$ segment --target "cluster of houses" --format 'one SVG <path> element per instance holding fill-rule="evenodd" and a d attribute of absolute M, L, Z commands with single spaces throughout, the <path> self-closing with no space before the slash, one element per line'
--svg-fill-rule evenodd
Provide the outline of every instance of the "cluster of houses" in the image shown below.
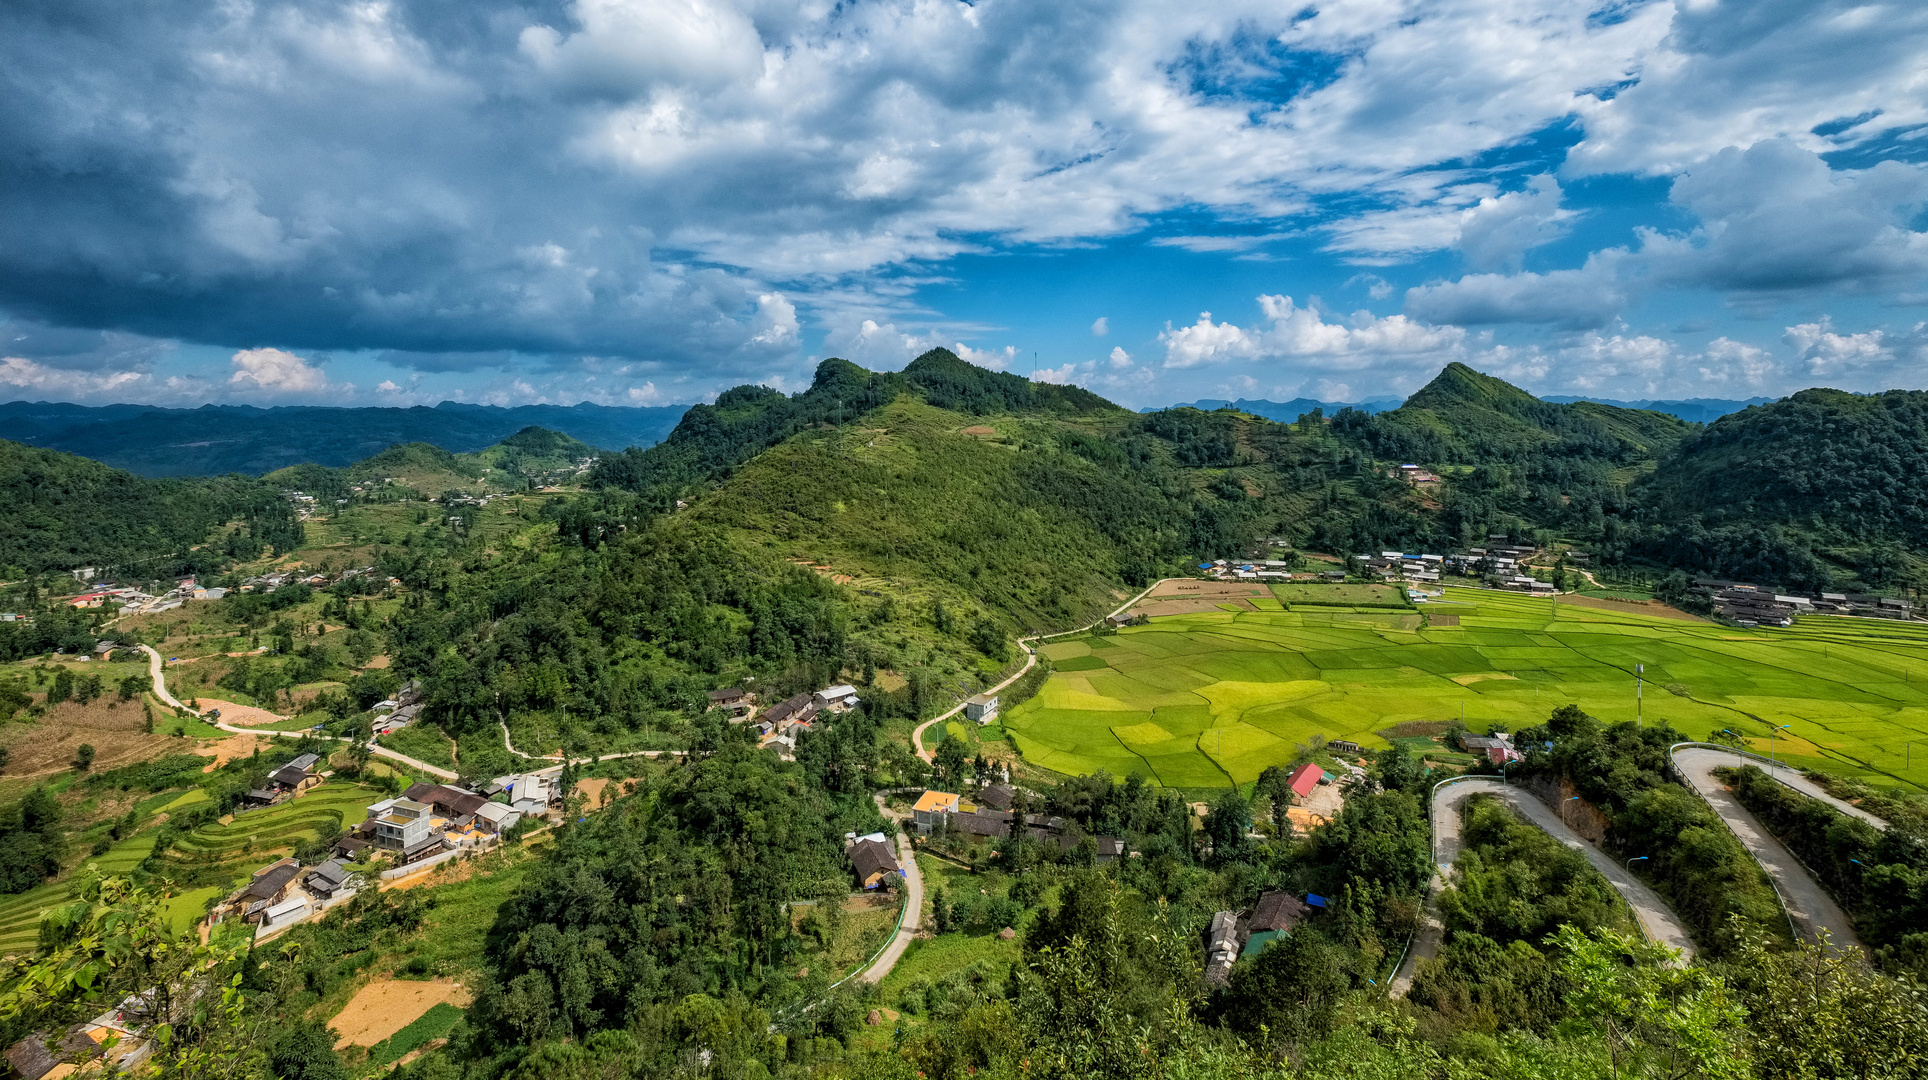
<path fill-rule="evenodd" d="M 1484 547 L 1473 547 L 1452 554 L 1411 553 L 1383 551 L 1374 556 L 1360 557 L 1364 574 L 1390 580 L 1437 583 L 1445 572 L 1482 579 L 1491 587 L 1536 593 L 1552 593 L 1557 591 L 1552 583 L 1538 580 L 1524 571 L 1525 561 L 1539 552 L 1531 545 L 1509 543 L 1505 536 L 1493 536 Z M 1584 561 L 1589 557 L 1584 553 L 1569 552 L 1566 557 L 1574 561 Z"/>
<path fill-rule="evenodd" d="M 1461 733 L 1457 740 L 1462 751 L 1484 757 L 1491 764 L 1500 765 L 1506 762 L 1521 760 L 1521 755 L 1515 747 L 1510 733 L 1495 731 L 1489 735 L 1483 736 Z"/>
<path fill-rule="evenodd" d="M 1206 931 L 1204 945 L 1206 959 L 1204 977 L 1214 985 L 1223 985 L 1229 981 L 1233 967 L 1241 960 L 1258 954 L 1270 942 L 1291 933 L 1318 910 L 1326 907 L 1325 898 L 1308 893 L 1303 900 L 1288 891 L 1269 891 L 1262 894 L 1252 908 L 1241 911 L 1219 911 L 1214 914 Z"/>
<path fill-rule="evenodd" d="M 339 858 L 332 858 L 312 867 L 304 868 L 293 858 L 284 858 L 255 872 L 249 882 L 226 899 L 216 913 L 216 918 L 239 918 L 256 927 L 257 936 L 266 936 L 303 921 L 354 895 L 363 884 L 362 876 L 348 869 Z"/>
<path fill-rule="evenodd" d="M 71 607 L 87 609 L 99 608 L 108 604 L 117 604 L 124 613 L 149 613 L 166 611 L 178 608 L 188 601 L 198 599 L 219 599 L 226 595 L 227 590 L 223 588 L 209 588 L 199 585 L 192 576 L 176 579 L 175 587 L 158 596 L 134 586 L 118 586 L 110 582 L 92 585 L 84 592 L 65 601 Z"/>
<path fill-rule="evenodd" d="M 385 735 L 408 726 L 416 721 L 425 705 L 421 680 L 411 680 L 397 692 L 396 697 L 378 702 L 371 708 L 374 713 L 373 730 L 376 735 Z"/>
<path fill-rule="evenodd" d="M 757 711 L 757 695 L 740 687 L 725 688 L 709 692 L 707 696 L 711 707 L 725 712 L 733 723 L 754 722 L 757 726 L 759 746 L 772 749 L 785 758 L 794 756 L 798 735 L 832 716 L 849 711 L 862 703 L 855 687 L 847 684 L 838 684 L 816 691 L 797 694 Z"/>
<path fill-rule="evenodd" d="M 1006 783 L 986 786 L 973 798 L 936 790 L 926 790 L 912 809 L 913 824 L 920 835 L 928 836 L 937 833 L 984 839 L 1007 838 L 1018 824 L 1013 808 L 1017 799 L 1017 789 Z M 1022 826 L 1028 838 L 1044 843 L 1055 844 L 1063 851 L 1071 851 L 1084 839 L 1060 817 L 1034 813 L 1025 815 Z M 1094 859 L 1100 863 L 1108 863 L 1129 853 L 1124 839 L 1108 836 L 1089 837 L 1094 845 Z"/>
<path fill-rule="evenodd" d="M 1346 575 L 1342 570 L 1319 573 L 1290 571 L 1290 562 L 1283 560 L 1257 560 L 1246 562 L 1235 562 L 1219 559 L 1197 564 L 1196 568 L 1202 576 L 1215 580 L 1234 581 L 1263 581 L 1270 582 L 1330 580 L 1343 581 Z"/>
<path fill-rule="evenodd" d="M 1914 605 L 1908 600 L 1871 595 L 1825 592 L 1809 594 L 1780 593 L 1752 584 L 1697 577 L 1693 582 L 1694 589 L 1711 602 L 1715 614 L 1745 628 L 1791 626 L 1796 615 L 1825 614 L 1905 620 L 1914 618 Z"/>
<path fill-rule="evenodd" d="M 398 797 L 369 805 L 367 817 L 336 844 L 339 854 L 358 857 L 368 851 L 388 855 L 397 867 L 410 865 L 440 854 L 488 845 L 527 817 L 545 817 L 560 798 L 559 788 L 548 775 L 536 773 L 499 778 L 477 792 L 446 784 L 415 783 Z"/>
<path fill-rule="evenodd" d="M 321 760 L 318 754 L 306 753 L 298 756 L 272 773 L 263 787 L 245 793 L 243 814 L 247 810 L 276 804 L 294 797 L 322 782 L 319 772 Z"/>
<path fill-rule="evenodd" d="M 381 580 L 374 566 L 365 566 L 345 569 L 334 573 L 320 573 L 302 574 L 292 571 L 276 571 L 244 579 L 237 591 L 271 593 L 283 586 L 293 584 L 304 584 L 314 588 L 325 588 L 341 582 L 370 577 L 377 588 L 383 585 L 393 587 L 402 584 L 398 578 L 391 577 Z"/>

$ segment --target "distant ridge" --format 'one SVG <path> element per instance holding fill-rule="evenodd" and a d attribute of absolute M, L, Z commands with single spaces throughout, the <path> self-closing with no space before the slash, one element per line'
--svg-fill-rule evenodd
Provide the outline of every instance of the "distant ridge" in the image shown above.
<path fill-rule="evenodd" d="M 505 407 L 444 402 L 432 408 L 204 406 L 193 410 L 134 405 L 84 406 L 61 403 L 15 401 L 0 406 L 0 430 L 21 443 L 78 454 L 147 477 L 220 475 L 233 472 L 258 475 L 305 462 L 342 468 L 399 443 L 425 442 L 456 454 L 482 450 L 533 426 L 560 433 L 596 448 L 614 450 L 655 445 L 674 428 L 689 406 L 631 407 L 534 405 Z"/>
<path fill-rule="evenodd" d="M 1167 408 L 1194 408 L 1208 412 L 1223 408 L 1229 408 L 1282 423 L 1295 422 L 1303 415 L 1319 408 L 1328 416 L 1346 407 L 1372 414 L 1397 408 L 1403 401 L 1399 398 L 1378 398 L 1356 403 L 1326 402 L 1303 397 L 1284 402 L 1275 402 L 1265 399 L 1240 399 L 1233 401 L 1218 399 L 1204 399 L 1162 407 L 1149 407 L 1140 409 L 1140 413 L 1152 413 Z"/>
<path fill-rule="evenodd" d="M 1624 408 L 1662 412 L 1693 423 L 1710 423 L 1719 418 L 1755 405 L 1766 404 L 1779 399 L 1768 397 L 1754 397 L 1746 399 L 1719 399 L 1715 398 L 1665 399 L 1626 401 L 1595 397 L 1550 395 L 1542 397 L 1544 401 L 1563 404 L 1581 402 L 1590 402 Z"/>

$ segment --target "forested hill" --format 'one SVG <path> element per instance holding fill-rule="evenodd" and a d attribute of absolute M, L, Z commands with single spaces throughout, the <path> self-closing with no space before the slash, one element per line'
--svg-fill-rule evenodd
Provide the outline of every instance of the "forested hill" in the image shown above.
<path fill-rule="evenodd" d="M 1694 426 L 1664 413 L 1623 408 L 1592 402 L 1561 404 L 1543 401 L 1514 386 L 1455 361 L 1397 409 L 1371 416 L 1356 410 L 1344 410 L 1334 418 L 1335 429 L 1381 456 L 1414 462 L 1485 464 L 1549 457 L 1609 459 L 1624 463 L 1651 461 L 1674 447 Z"/>
<path fill-rule="evenodd" d="M 1869 396 L 1828 389 L 1809 389 L 1785 399 L 1726 416 L 1681 443 L 1641 493 L 1647 519 L 1666 524 L 1652 554 L 1686 564 L 1721 566 L 1737 547 L 1781 566 L 1780 580 L 1823 583 L 1840 570 L 1853 570 L 1866 585 L 1898 585 L 1917 558 L 1928 553 L 1928 489 L 1920 481 L 1928 469 L 1928 392 L 1896 390 Z"/>
<path fill-rule="evenodd" d="M 872 372 L 837 357 L 821 362 L 809 389 L 792 397 L 763 386 L 741 385 L 719 396 L 714 405 L 693 405 L 663 443 L 647 449 L 630 449 L 603 459 L 594 475 L 594 481 L 647 495 L 661 502 L 721 476 L 761 452 L 814 425 L 846 423 L 909 392 L 937 407 L 973 415 L 1032 411 L 1054 415 L 1124 411 L 1083 388 L 1034 383 L 1020 376 L 978 368 L 941 347 L 917 357 L 901 372 Z"/>
<path fill-rule="evenodd" d="M 678 520 L 732 536 L 736 546 L 820 566 L 921 604 L 947 603 L 1008 630 L 1055 629 L 1096 618 L 1128 589 L 1207 557 L 1244 554 L 1270 536 L 1328 551 L 1421 541 L 1433 531 L 1421 497 L 1319 424 L 1284 425 L 1232 412 L 1181 408 L 1139 416 L 1080 389 L 1044 385 L 971 366 L 942 349 L 921 357 L 900 373 L 870 373 L 840 360 L 825 361 L 811 389 L 791 398 L 763 388 L 741 387 L 698 409 L 659 447 L 604 458 L 595 480 L 643 496 L 635 510 L 669 514 L 679 499 L 689 504 Z M 594 514 L 566 514 L 561 526 L 588 541 L 619 513 L 613 505 Z"/>
<path fill-rule="evenodd" d="M 189 551 L 206 540 L 217 525 L 236 519 L 246 520 L 248 536 L 281 549 L 298 540 L 299 526 L 277 488 L 260 480 L 238 476 L 193 480 L 151 480 L 77 456 L 0 440 L 0 576 L 11 580 L 22 575 L 87 566 L 133 568 L 156 578 L 181 570 L 208 570 L 228 556 L 222 550 Z"/>

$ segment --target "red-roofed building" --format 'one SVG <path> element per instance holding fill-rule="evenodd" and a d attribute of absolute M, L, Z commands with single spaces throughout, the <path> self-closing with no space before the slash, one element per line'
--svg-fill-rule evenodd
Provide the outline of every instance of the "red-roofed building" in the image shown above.
<path fill-rule="evenodd" d="M 1301 766 L 1289 776 L 1288 783 L 1293 792 L 1300 798 L 1306 797 L 1323 779 L 1325 775 L 1324 770 L 1316 764 L 1308 763 Z"/>

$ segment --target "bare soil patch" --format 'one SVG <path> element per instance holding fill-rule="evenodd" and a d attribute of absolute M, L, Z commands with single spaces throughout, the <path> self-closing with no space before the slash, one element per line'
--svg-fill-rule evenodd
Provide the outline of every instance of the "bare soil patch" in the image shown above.
<path fill-rule="evenodd" d="M 250 756 L 268 741 L 266 737 L 244 734 L 238 734 L 222 740 L 206 742 L 195 748 L 194 753 L 214 758 L 211 762 L 202 769 L 204 773 L 213 772 L 229 761 Z"/>
<path fill-rule="evenodd" d="M 395 1034 L 439 1003 L 445 1002 L 465 1008 L 473 997 L 468 989 L 453 981 L 414 981 L 379 979 L 369 983 L 357 993 L 329 1024 L 340 1036 L 339 1045 L 372 1046 Z"/>
<path fill-rule="evenodd" d="M 386 655 L 378 655 L 370 658 L 368 662 L 364 666 L 365 669 L 385 669 L 389 667 L 391 663 L 391 658 Z"/>
<path fill-rule="evenodd" d="M 992 427 L 983 425 L 976 425 L 961 429 L 961 434 L 976 437 L 984 437 L 996 435 L 996 429 Z"/>
<path fill-rule="evenodd" d="M 1577 594 L 1565 594 L 1558 597 L 1559 603 L 1610 611 L 1650 616 L 1688 622 L 1707 622 L 1703 618 L 1656 601 L 1627 601 L 1585 596 Z"/>
<path fill-rule="evenodd" d="M 1460 617 L 1456 615 L 1447 615 L 1427 613 L 1425 617 L 1427 625 L 1439 627 L 1460 626 Z"/>
<path fill-rule="evenodd" d="M 265 709 L 201 696 L 199 702 L 203 710 L 219 709 L 221 723 L 244 727 L 281 722 L 290 718 Z"/>
<path fill-rule="evenodd" d="M 69 769 L 81 744 L 90 744 L 96 749 L 92 771 L 102 771 L 162 756 L 181 744 L 167 735 L 143 733 L 145 722 L 139 699 L 112 705 L 105 696 L 83 706 L 71 701 L 60 704 L 34 723 L 0 725 L 0 743 L 11 751 L 6 776 L 14 778 L 58 773 Z M 157 727 L 166 717 L 165 711 L 156 713 Z"/>
<path fill-rule="evenodd" d="M 607 778 L 590 778 L 576 781 L 575 787 L 582 792 L 586 799 L 585 808 L 592 811 L 600 809 L 624 795 L 624 784 L 638 781 L 638 778 L 611 779 Z"/>

